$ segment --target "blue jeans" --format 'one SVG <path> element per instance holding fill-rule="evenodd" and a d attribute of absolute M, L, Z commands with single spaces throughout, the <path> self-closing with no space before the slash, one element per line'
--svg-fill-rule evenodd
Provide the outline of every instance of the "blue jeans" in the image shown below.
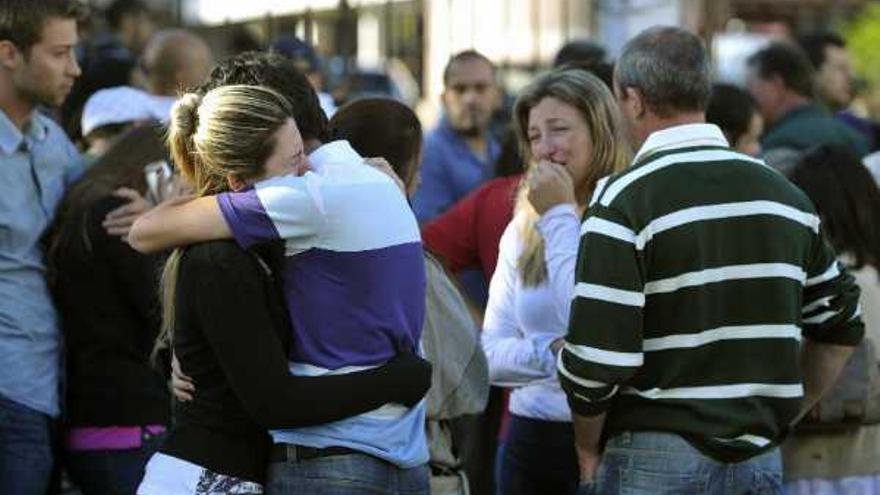
<path fill-rule="evenodd" d="M 83 495 L 134 495 L 139 484 L 144 475 L 144 469 L 152 454 L 156 452 L 164 440 L 165 434 L 160 435 L 148 435 L 143 438 L 141 448 L 121 450 L 69 451 L 66 457 L 66 467 L 71 479 L 79 488 Z"/>
<path fill-rule="evenodd" d="M 578 469 L 573 428 L 571 422 L 559 422 L 539 420 L 513 415 L 510 422 L 510 427 L 504 447 L 498 493 L 505 495 L 574 495 L 578 485 Z"/>
<path fill-rule="evenodd" d="M 429 471 L 426 465 L 408 469 L 401 469 L 389 463 L 368 455 L 351 454 L 325 457 L 299 461 L 275 462 L 270 464 L 266 488 L 266 495 L 429 495 Z"/>
<path fill-rule="evenodd" d="M 51 442 L 51 427 L 53 420 L 47 415 L 0 396 L 0 493 L 11 495 L 44 495 L 49 484 L 53 466 L 53 458 Z"/>
<path fill-rule="evenodd" d="M 682 495 L 769 495 L 782 494 L 782 468 L 781 455 L 778 448 L 743 462 L 732 464 L 720 463 L 702 454 L 678 435 L 658 432 L 626 432 L 609 440 L 594 484 L 580 487 L 579 494 Z"/>

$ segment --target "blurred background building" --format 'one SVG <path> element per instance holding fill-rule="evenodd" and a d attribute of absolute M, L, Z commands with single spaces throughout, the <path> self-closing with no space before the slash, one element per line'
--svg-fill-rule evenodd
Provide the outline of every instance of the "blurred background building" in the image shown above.
<path fill-rule="evenodd" d="M 587 37 L 606 46 L 612 58 L 631 35 L 658 23 L 684 26 L 700 34 L 709 42 L 718 63 L 719 79 L 736 81 L 742 77 L 742 61 L 766 40 L 803 30 L 829 28 L 852 20 L 871 0 L 245 0 L 147 0 L 168 23 L 186 26 L 205 36 L 218 56 L 251 48 L 263 48 L 282 35 L 294 35 L 311 43 L 322 57 L 329 89 L 338 100 L 361 94 L 388 94 L 418 106 L 423 117 L 436 115 L 442 85 L 442 69 L 451 54 L 473 47 L 498 63 L 505 87 L 513 93 L 537 71 L 548 66 L 557 50 L 568 40 Z M 99 8 L 110 0 L 91 0 Z"/>

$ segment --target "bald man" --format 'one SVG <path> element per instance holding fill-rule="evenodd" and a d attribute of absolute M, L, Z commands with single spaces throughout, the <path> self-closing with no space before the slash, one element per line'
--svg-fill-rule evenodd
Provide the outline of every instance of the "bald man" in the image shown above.
<path fill-rule="evenodd" d="M 201 83 L 213 64 L 213 56 L 211 50 L 205 41 L 197 35 L 188 31 L 179 29 L 161 30 L 154 34 L 144 49 L 141 67 L 146 88 L 156 99 L 158 105 L 163 106 L 162 115 L 169 115 L 171 107 L 180 93 Z"/>

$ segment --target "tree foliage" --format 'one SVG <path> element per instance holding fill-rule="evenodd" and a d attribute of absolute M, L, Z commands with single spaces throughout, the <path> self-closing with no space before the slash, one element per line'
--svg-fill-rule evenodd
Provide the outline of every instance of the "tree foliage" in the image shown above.
<path fill-rule="evenodd" d="M 856 18 L 845 28 L 845 36 L 847 43 L 847 47 L 850 53 L 856 73 L 873 85 L 880 85 L 880 2 L 870 2 Z"/>

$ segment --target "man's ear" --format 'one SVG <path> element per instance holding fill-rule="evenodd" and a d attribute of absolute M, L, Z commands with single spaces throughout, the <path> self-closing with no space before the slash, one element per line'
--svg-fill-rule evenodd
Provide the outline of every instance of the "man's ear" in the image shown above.
<path fill-rule="evenodd" d="M 639 118 L 644 117 L 647 110 L 647 107 L 641 91 L 633 87 L 626 87 L 622 90 L 626 93 L 626 99 L 631 107 L 635 116 Z"/>
<path fill-rule="evenodd" d="M 22 62 L 23 54 L 15 44 L 9 40 L 0 40 L 0 66 L 9 70 L 13 70 Z"/>
<path fill-rule="evenodd" d="M 243 180 L 235 175 L 231 174 L 227 176 L 227 181 L 229 188 L 233 191 L 239 191 L 245 188 L 248 184 Z"/>

